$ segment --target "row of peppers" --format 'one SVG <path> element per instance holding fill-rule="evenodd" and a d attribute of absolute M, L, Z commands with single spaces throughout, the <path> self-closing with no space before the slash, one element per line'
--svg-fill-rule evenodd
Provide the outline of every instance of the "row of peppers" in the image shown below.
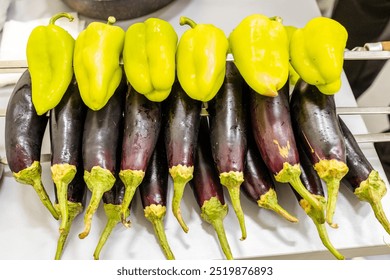
<path fill-rule="evenodd" d="M 219 90 L 224 80 L 227 54 L 231 52 L 237 67 L 244 79 L 257 93 L 268 96 L 276 96 L 289 77 L 294 84 L 299 76 L 306 82 L 317 86 L 323 94 L 334 94 L 340 89 L 343 55 L 348 35 L 344 27 L 334 20 L 324 17 L 313 18 L 302 28 L 282 25 L 282 18 L 255 14 L 248 16 L 241 21 L 228 37 L 221 29 L 212 24 L 198 24 L 186 17 L 180 17 L 180 25 L 188 25 L 192 28 L 185 31 L 179 41 L 175 30 L 169 22 L 156 18 L 150 18 L 145 21 L 130 25 L 126 32 L 120 27 L 114 25 L 115 17 L 109 17 L 107 23 L 93 22 L 74 39 L 67 31 L 54 24 L 58 19 L 64 17 L 73 20 L 73 16 L 67 13 L 60 13 L 53 16 L 47 26 L 38 26 L 30 33 L 26 50 L 27 61 L 33 83 L 33 103 L 39 115 L 45 114 L 59 103 L 75 74 L 83 101 L 91 110 L 99 110 L 105 105 L 119 85 L 122 75 L 121 59 L 128 82 L 140 93 L 144 94 L 150 101 L 161 102 L 168 97 L 176 76 L 184 90 L 191 98 L 204 102 L 211 100 Z"/>

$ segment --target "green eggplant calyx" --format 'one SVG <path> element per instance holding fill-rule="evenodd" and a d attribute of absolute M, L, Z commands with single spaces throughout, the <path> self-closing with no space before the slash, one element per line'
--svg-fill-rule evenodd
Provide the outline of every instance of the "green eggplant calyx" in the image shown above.
<path fill-rule="evenodd" d="M 288 221 L 293 223 L 297 223 L 298 219 L 294 216 L 292 215 L 278 203 L 277 195 L 275 190 L 271 188 L 271 189 L 261 196 L 257 202 L 258 206 L 267 209 L 271 210 L 278 214 L 282 217 L 286 219 Z"/>

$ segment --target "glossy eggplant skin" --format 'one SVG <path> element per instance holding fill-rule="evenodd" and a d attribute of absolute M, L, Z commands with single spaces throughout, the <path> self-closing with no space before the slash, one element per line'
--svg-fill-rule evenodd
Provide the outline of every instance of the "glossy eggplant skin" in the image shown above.
<path fill-rule="evenodd" d="M 193 166 L 200 121 L 200 116 L 202 104 L 201 102 L 190 98 L 185 92 L 178 81 L 175 81 L 172 91 L 164 103 L 164 128 L 166 151 L 167 153 L 168 167 L 171 168 L 178 165 Z"/>
<path fill-rule="evenodd" d="M 48 118 L 46 115 L 38 116 L 32 102 L 31 95 L 31 79 L 29 71 L 27 69 L 18 81 L 10 97 L 6 112 L 5 125 L 5 145 L 7 161 L 10 169 L 12 172 L 16 173 L 30 167 L 34 161 L 40 161 L 43 137 L 48 123 Z"/>
<path fill-rule="evenodd" d="M 166 153 L 165 149 L 163 132 L 161 133 L 146 171 L 144 179 L 140 185 L 139 189 L 142 203 L 144 209 L 145 208 L 153 204 L 157 205 L 166 206 L 167 204 L 168 182 L 168 165 L 166 157 Z"/>
<path fill-rule="evenodd" d="M 330 160 L 334 159 L 342 162 L 346 162 L 345 143 L 336 112 L 336 108 L 334 96 L 322 94 L 315 86 L 308 84 L 301 80 L 298 80 L 292 93 L 290 102 L 292 121 L 297 133 L 297 141 L 302 142 L 304 150 L 309 151 L 308 155 L 314 165 L 322 159 Z"/>
<path fill-rule="evenodd" d="M 153 102 L 147 99 L 144 95 L 137 92 L 130 86 L 126 96 L 126 101 L 124 125 L 124 131 L 122 147 L 122 151 L 121 170 L 140 170 L 145 171 L 156 144 L 161 127 L 162 120 L 161 105 L 159 102 Z"/>
<path fill-rule="evenodd" d="M 291 122 L 289 102 L 289 91 L 288 82 L 278 93 L 278 96 L 272 97 L 262 96 L 251 89 L 250 94 L 251 125 L 257 146 L 263 159 L 271 173 L 276 174 L 280 172 L 283 168 L 283 164 L 287 162 L 292 165 L 299 164 L 299 155 L 296 147 L 296 143 Z"/>
<path fill-rule="evenodd" d="M 343 134 L 345 140 L 346 152 L 346 161 L 349 168 L 348 172 L 343 179 L 343 183 L 353 192 L 358 188 L 363 181 L 367 180 L 370 174 L 374 169 L 372 165 L 368 160 L 361 149 L 359 145 L 355 139 L 352 133 L 343 120 L 339 116 L 339 121 Z"/>
<path fill-rule="evenodd" d="M 210 124 L 210 138 L 213 158 L 220 173 L 234 171 L 242 172 L 244 169 L 247 146 L 247 112 L 244 105 L 244 81 L 238 70 L 233 62 L 228 61 L 226 65 L 226 73 L 224 82 L 221 88 L 217 94 L 209 103 L 208 108 Z"/>
<path fill-rule="evenodd" d="M 202 116 L 200 126 L 200 134 L 198 139 L 197 150 L 195 158 L 194 175 L 193 183 L 191 183 L 197 203 L 201 207 L 204 205 L 205 201 L 209 200 L 213 197 L 216 197 L 220 202 L 223 206 L 225 203 L 222 185 L 221 185 L 218 174 L 218 171 L 214 163 L 213 156 L 212 158 L 210 139 L 208 135 L 210 134 L 207 117 Z"/>
<path fill-rule="evenodd" d="M 117 170 L 117 151 L 120 141 L 120 132 L 123 128 L 123 112 L 127 87 L 126 81 L 123 79 L 115 93 L 103 108 L 97 111 L 88 109 L 85 122 L 83 134 L 83 147 L 82 151 L 83 157 L 84 170 L 89 171 L 95 166 L 98 166 L 109 171 L 113 174 L 115 174 Z"/>
<path fill-rule="evenodd" d="M 65 163 L 76 166 L 76 169 L 82 162 L 81 152 L 82 150 L 82 136 L 87 109 L 81 98 L 78 88 L 77 82 L 74 77 L 71 83 L 60 102 L 50 113 L 50 132 L 52 159 L 52 165 L 57 164 L 65 164 Z"/>

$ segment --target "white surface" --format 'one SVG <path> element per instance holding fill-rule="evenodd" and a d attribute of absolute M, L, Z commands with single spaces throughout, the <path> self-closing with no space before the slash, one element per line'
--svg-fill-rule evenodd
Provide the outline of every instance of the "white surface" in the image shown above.
<path fill-rule="evenodd" d="M 305 258 L 310 259 L 325 258 L 334 259 L 321 243 L 313 224 L 296 202 L 295 196 L 287 185 L 278 185 L 277 190 L 280 204 L 300 219 L 299 224 L 291 224 L 270 211 L 260 208 L 243 196 L 241 200 L 246 220 L 248 238 L 244 241 L 240 241 L 240 230 L 229 200 L 229 213 L 225 220 L 225 225 L 228 239 L 235 258 Z M 7 169 L 0 187 L 0 259 L 52 259 L 55 253 L 59 224 L 42 205 L 31 187 L 18 184 Z M 211 22 L 222 28 L 228 34 L 247 14 L 260 13 L 271 16 L 278 15 L 284 17 L 284 23 L 302 27 L 309 18 L 320 15 L 315 1 L 265 0 L 228 1 L 224 0 L 178 1 L 151 15 L 171 20 L 179 34 L 187 28 L 178 26 L 178 18 L 182 15 L 188 16 L 199 22 Z M 376 220 L 368 204 L 358 201 L 346 188 L 341 187 L 334 221 L 340 225 L 338 229 L 327 228 L 330 238 L 334 245 L 348 258 L 365 255 L 386 253 L 390 251 L 385 242 L 390 243 L 388 235 Z M 187 235 L 182 231 L 169 209 L 165 222 L 167 238 L 177 259 L 224 259 L 215 234 L 211 226 L 200 220 L 198 208 L 193 197 L 191 189 L 187 186 L 182 204 L 182 213 L 190 229 Z M 101 259 L 165 259 L 155 239 L 151 225 L 143 216 L 138 192 L 131 212 L 132 228 L 126 229 L 120 225 L 115 228 L 101 254 Z M 83 230 L 83 218 L 81 214 L 74 222 L 62 259 L 92 259 L 92 255 L 106 220 L 101 206 L 94 217 L 90 235 L 85 240 L 80 240 L 77 235 Z M 355 106 L 356 103 L 344 76 L 343 88 L 336 96 L 336 101 L 339 106 Z M 363 133 L 367 130 L 361 118 L 355 116 L 343 118 L 354 133 Z M 374 149 L 371 145 L 364 145 L 364 151 L 376 169 L 385 177 Z M 53 187 L 49 174 L 49 166 L 47 162 L 43 167 L 43 182 L 53 199 Z M 0 104 L 5 108 L 11 88 L 0 89 Z M 390 194 L 383 199 L 385 211 L 390 209 Z M 0 152 L 4 156 L 4 133 L 1 133 Z M 49 1 L 53 13 L 58 12 L 54 3 L 59 1 Z M 4 131 L 4 118 L 0 118 L 0 131 Z M 43 152 L 48 152 L 48 141 L 46 136 Z M 124 26 L 133 21 L 119 23 Z M 14 14 L 20 21 L 21 15 Z M 64 8 L 60 2 L 59 7 Z"/>

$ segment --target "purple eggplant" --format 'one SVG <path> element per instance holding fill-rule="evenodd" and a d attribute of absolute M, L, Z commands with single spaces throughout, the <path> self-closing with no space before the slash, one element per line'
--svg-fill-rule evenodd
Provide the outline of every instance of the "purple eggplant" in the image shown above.
<path fill-rule="evenodd" d="M 296 84 L 292 93 L 290 102 L 291 110 L 291 116 L 297 140 L 302 144 L 304 149 L 312 163 L 320 178 L 326 183 L 327 191 L 326 220 L 329 225 L 336 227 L 337 225 L 333 223 L 333 217 L 335 212 L 340 182 L 343 177 L 347 174 L 348 170 L 346 162 L 346 153 L 345 142 L 336 113 L 336 109 L 334 96 L 322 94 L 315 85 L 309 85 L 300 79 Z"/>
<path fill-rule="evenodd" d="M 42 170 L 40 162 L 42 143 L 45 132 L 48 122 L 48 116 L 44 115 L 40 116 L 37 114 L 32 102 L 31 91 L 31 79 L 29 71 L 27 69 L 22 75 L 15 86 L 8 103 L 6 111 L 5 126 L 5 146 L 7 161 L 10 169 L 15 179 L 20 183 L 32 186 L 43 204 L 50 212 L 55 219 L 59 219 L 59 215 L 53 205 L 42 182 L 41 174 Z"/>

